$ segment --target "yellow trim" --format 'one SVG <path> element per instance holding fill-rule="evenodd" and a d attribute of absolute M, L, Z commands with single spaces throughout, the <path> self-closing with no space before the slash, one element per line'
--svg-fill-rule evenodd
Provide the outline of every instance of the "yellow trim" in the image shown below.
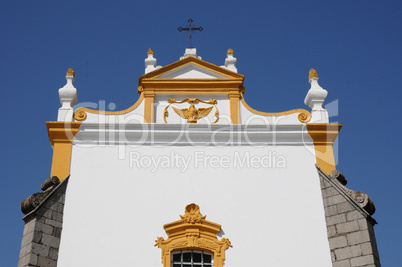
<path fill-rule="evenodd" d="M 143 96 L 142 92 L 139 98 L 135 104 L 128 108 L 124 110 L 118 111 L 103 111 L 91 109 L 83 107 L 77 108 L 74 112 L 74 119 L 78 121 L 82 121 L 86 119 L 87 117 L 87 112 L 89 113 L 107 115 L 120 115 L 125 114 L 137 108 L 142 102 L 144 98 L 144 94 Z"/>
<path fill-rule="evenodd" d="M 234 90 L 240 91 L 240 87 L 242 87 L 243 81 L 242 79 L 143 79 L 141 85 L 144 92 L 151 91 L 155 93 L 174 94 L 223 94 L 228 93 Z"/>
<path fill-rule="evenodd" d="M 181 220 L 164 225 L 164 228 L 169 237 L 165 241 L 163 237 L 157 237 L 156 243 L 155 245 L 162 249 L 162 262 L 164 267 L 171 267 L 171 252 L 183 250 L 188 250 L 193 249 L 206 251 L 214 254 L 214 267 L 222 267 L 225 259 L 225 250 L 232 246 L 228 238 L 223 238 L 219 241 L 216 236 L 221 230 L 221 225 L 205 220 L 206 216 L 202 216 L 200 213 L 199 206 L 193 203 L 186 206 L 185 215 L 180 215 Z"/>
<path fill-rule="evenodd" d="M 316 156 L 316 160 L 317 166 L 327 174 L 330 175 L 331 171 L 336 170 L 335 160 L 333 150 L 333 145 L 337 137 L 342 126 L 342 124 L 332 123 L 333 124 L 317 123 L 312 123 L 306 125 L 309 135 L 312 137 L 314 145 Z"/>
<path fill-rule="evenodd" d="M 298 117 L 299 121 L 303 123 L 306 123 L 310 121 L 311 120 L 311 116 L 310 112 L 304 109 L 295 109 L 287 111 L 271 113 L 258 111 L 250 107 L 246 102 L 243 96 L 241 99 L 242 104 L 251 112 L 258 115 L 269 116 L 282 116 L 295 113 L 300 113 Z"/>
<path fill-rule="evenodd" d="M 241 97 L 241 93 L 238 91 L 231 91 L 228 95 L 230 102 L 230 111 L 231 123 L 234 124 L 240 124 L 240 106 L 239 101 Z"/>
<path fill-rule="evenodd" d="M 153 114 L 154 108 L 154 104 L 155 94 L 156 93 L 147 91 L 146 93 L 145 90 L 143 94 L 144 96 L 144 123 L 153 123 L 154 121 Z"/>
<path fill-rule="evenodd" d="M 65 179 L 70 173 L 71 157 L 72 147 L 72 143 L 74 136 L 78 133 L 81 122 L 46 122 L 47 127 L 48 131 L 49 140 L 53 148 L 53 155 L 51 171 L 51 176 L 57 176 L 61 181 Z"/>

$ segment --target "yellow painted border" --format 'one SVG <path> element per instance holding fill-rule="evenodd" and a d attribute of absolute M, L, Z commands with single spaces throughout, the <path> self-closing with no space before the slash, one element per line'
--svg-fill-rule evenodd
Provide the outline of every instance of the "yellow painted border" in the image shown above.
<path fill-rule="evenodd" d="M 78 121 L 82 121 L 86 119 L 87 117 L 87 112 L 89 113 L 107 115 L 120 115 L 125 114 L 135 109 L 141 104 L 144 99 L 144 94 L 143 96 L 142 92 L 139 98 L 134 105 L 124 110 L 118 111 L 101 111 L 83 107 L 79 108 L 74 111 L 74 119 Z"/>
<path fill-rule="evenodd" d="M 49 140 L 53 148 L 53 154 L 51 172 L 51 176 L 57 176 L 61 181 L 65 179 L 70 173 L 72 146 L 73 137 L 77 134 L 82 123 L 78 122 L 56 122 L 48 121 L 46 123 L 48 132 Z"/>
<path fill-rule="evenodd" d="M 323 123 L 312 123 L 306 125 L 308 133 L 312 137 L 314 145 L 316 156 L 316 162 L 318 167 L 322 170 L 328 175 L 334 170 L 336 170 L 335 159 L 333 149 L 333 145 L 342 127 L 342 124 L 334 123 L 329 124 Z"/>
<path fill-rule="evenodd" d="M 308 111 L 304 109 L 295 109 L 287 111 L 271 113 L 258 111 L 250 107 L 246 102 L 243 96 L 241 99 L 242 104 L 246 107 L 246 109 L 255 114 L 265 116 L 282 116 L 291 114 L 296 113 L 300 113 L 298 117 L 298 120 L 303 123 L 306 123 L 310 121 L 311 119 L 311 113 Z"/>
<path fill-rule="evenodd" d="M 214 267 L 221 267 L 224 265 L 225 255 L 225 250 L 232 246 L 228 238 L 223 238 L 219 241 L 216 236 L 221 230 L 221 225 L 205 220 L 206 216 L 202 216 L 200 213 L 199 206 L 193 203 L 186 206 L 185 215 L 180 215 L 181 220 L 164 225 L 164 229 L 169 235 L 167 241 L 162 237 L 157 237 L 156 243 L 155 245 L 162 249 L 162 259 L 163 267 L 171 267 L 171 253 L 175 251 L 186 250 L 201 250 L 213 253 L 214 257 Z"/>

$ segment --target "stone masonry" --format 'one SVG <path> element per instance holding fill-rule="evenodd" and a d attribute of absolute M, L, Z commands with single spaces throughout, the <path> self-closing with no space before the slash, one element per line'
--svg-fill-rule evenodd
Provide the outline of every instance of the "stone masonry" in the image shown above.
<path fill-rule="evenodd" d="M 374 232 L 374 226 L 376 222 L 371 216 L 375 210 L 374 204 L 366 194 L 348 189 L 344 186 L 347 182 L 343 175 L 337 171 L 333 171 L 329 177 L 319 169 L 318 170 L 320 177 L 321 187 L 326 219 L 328 237 L 331 253 L 333 267 L 356 267 L 360 266 L 373 267 L 381 267 Z"/>
<path fill-rule="evenodd" d="M 58 253 L 62 228 L 65 193 L 68 180 L 68 178 L 56 186 L 47 190 L 48 191 L 45 198 L 31 211 L 23 218 L 25 224 L 19 259 L 18 267 L 34 266 L 47 267 L 52 267 L 57 266 Z M 28 198 L 25 202 L 30 199 Z"/>

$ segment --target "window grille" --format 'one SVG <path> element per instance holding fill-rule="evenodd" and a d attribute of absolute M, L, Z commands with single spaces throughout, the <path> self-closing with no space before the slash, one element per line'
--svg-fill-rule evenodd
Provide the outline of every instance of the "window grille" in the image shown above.
<path fill-rule="evenodd" d="M 201 251 L 197 251 L 192 250 L 188 251 L 180 251 L 174 252 L 172 253 L 172 257 L 171 266 L 174 267 L 213 267 L 213 255 L 214 254 Z"/>

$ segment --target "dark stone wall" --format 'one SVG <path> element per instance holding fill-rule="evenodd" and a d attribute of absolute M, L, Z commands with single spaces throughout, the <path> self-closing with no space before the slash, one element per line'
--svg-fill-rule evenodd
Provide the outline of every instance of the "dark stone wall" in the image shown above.
<path fill-rule="evenodd" d="M 19 259 L 18 267 L 32 266 L 49 267 L 57 266 L 58 253 L 62 228 L 64 203 L 67 184 L 67 179 L 57 187 L 49 195 L 36 209 L 29 213 L 24 218 L 25 224 Z"/>
<path fill-rule="evenodd" d="M 325 212 L 327 227 L 327 231 L 333 265 L 335 267 L 356 267 L 360 266 L 373 267 L 381 267 L 373 227 L 376 222 L 363 208 L 359 206 L 359 202 L 352 199 L 347 193 L 353 190 L 344 190 L 345 187 L 338 181 L 320 172 L 320 176 L 321 188 Z"/>

